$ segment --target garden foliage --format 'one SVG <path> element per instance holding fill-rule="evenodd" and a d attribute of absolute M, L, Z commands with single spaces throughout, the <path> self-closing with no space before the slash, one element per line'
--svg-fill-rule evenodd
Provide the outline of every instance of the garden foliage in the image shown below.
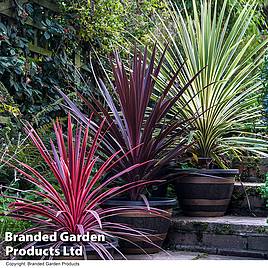
<path fill-rule="evenodd" d="M 81 125 L 72 126 L 71 117 L 69 114 L 68 118 L 67 135 L 66 139 L 64 134 L 63 129 L 59 122 L 54 123 L 54 129 L 56 137 L 56 142 L 51 141 L 51 148 L 47 148 L 35 130 L 29 125 L 24 126 L 26 131 L 35 146 L 38 150 L 47 166 L 51 171 L 57 184 L 54 184 L 32 167 L 22 162 L 14 160 L 14 164 L 8 163 L 26 178 L 24 179 L 36 187 L 31 191 L 32 197 L 19 197 L 15 195 L 0 194 L 5 198 L 13 199 L 14 201 L 10 203 L 6 212 L 7 216 L 22 220 L 26 220 L 34 224 L 34 225 L 26 229 L 23 233 L 35 233 L 39 231 L 45 231 L 46 233 L 61 232 L 67 232 L 71 234 L 77 234 L 92 233 L 105 235 L 106 239 L 106 243 L 113 247 L 114 239 L 120 237 L 125 240 L 127 236 L 136 236 L 153 244 L 153 243 L 146 235 L 146 231 L 136 230 L 129 226 L 112 221 L 111 217 L 123 213 L 132 209 L 144 210 L 145 208 L 134 207 L 110 208 L 104 208 L 103 203 L 108 200 L 134 188 L 147 184 L 147 180 L 141 180 L 137 182 L 130 182 L 121 186 L 111 186 L 119 177 L 124 177 L 134 169 L 143 165 L 145 163 L 137 163 L 124 169 L 120 172 L 116 173 L 107 180 L 103 180 L 103 176 L 116 165 L 119 160 L 115 161 L 120 151 L 116 152 L 103 162 L 99 162 L 100 150 L 100 145 L 104 140 L 103 127 L 106 120 L 104 119 L 98 127 L 95 123 L 96 132 L 93 139 L 89 139 L 90 125 L 83 130 Z M 85 241 L 84 246 L 87 244 L 103 259 L 112 259 L 113 257 L 102 243 L 91 241 Z M 57 248 L 63 245 L 64 241 L 57 241 L 51 246 Z M 162 215 L 157 209 L 151 209 L 151 213 Z M 125 153 L 120 159 L 127 157 Z M 88 119 L 91 121 L 92 116 Z"/>
<path fill-rule="evenodd" d="M 262 65 L 267 40 L 256 44 L 254 35 L 247 37 L 247 31 L 252 20 L 255 8 L 255 1 L 251 1 L 245 5 L 235 20 L 231 22 L 234 6 L 228 10 L 228 0 L 218 7 L 218 2 L 204 1 L 198 10 L 196 0 L 192 0 L 193 12 L 189 12 L 184 3 L 184 8 L 181 9 L 175 4 L 170 7 L 170 13 L 174 27 L 168 28 L 164 19 L 162 23 L 166 30 L 161 35 L 171 41 L 170 48 L 167 52 L 167 62 L 161 72 L 163 77 L 167 77 L 170 71 L 176 71 L 178 67 L 178 60 L 186 59 L 185 70 L 185 76 L 178 74 L 178 79 L 181 84 L 185 83 L 185 77 L 192 77 L 200 68 L 205 68 L 177 103 L 174 112 L 180 111 L 185 119 L 190 118 L 197 114 L 201 115 L 193 124 L 197 145 L 193 151 L 194 156 L 212 158 L 219 165 L 225 168 L 228 164 L 227 159 L 232 155 L 237 155 L 246 150 L 265 155 L 267 148 L 267 142 L 247 132 L 249 124 L 256 123 L 262 119 L 261 107 L 256 100 L 261 93 L 262 85 L 260 78 L 260 69 Z M 159 44 L 160 49 L 164 49 L 164 44 Z M 152 35 L 154 41 L 158 36 Z M 220 7 L 220 14 L 216 13 Z"/>
<path fill-rule="evenodd" d="M 103 145 L 103 152 L 107 157 L 119 150 L 125 153 L 130 150 L 132 151 L 128 156 L 120 161 L 114 167 L 115 172 L 121 172 L 125 168 L 137 163 L 147 161 L 145 165 L 128 173 L 125 177 L 126 182 L 139 181 L 144 179 L 149 180 L 154 180 L 162 168 L 175 158 L 180 158 L 192 144 L 188 139 L 190 122 L 196 120 L 195 115 L 185 120 L 181 120 L 167 116 L 174 104 L 182 98 L 186 91 L 203 70 L 200 70 L 195 74 L 189 80 L 185 80 L 183 84 L 176 84 L 173 95 L 170 94 L 170 90 L 179 74 L 183 75 L 184 67 L 182 62 L 170 78 L 169 76 L 164 82 L 165 88 L 162 93 L 157 95 L 155 101 L 152 101 L 152 97 L 155 93 L 156 82 L 160 82 L 159 77 L 163 62 L 165 61 L 165 52 L 163 52 L 159 61 L 156 61 L 156 47 L 154 47 L 152 54 L 147 60 L 147 48 L 143 53 L 134 49 L 133 58 L 130 66 L 125 65 L 116 52 L 114 58 L 115 64 L 111 59 L 114 83 L 111 83 L 112 93 L 104 83 L 104 82 L 96 77 L 99 88 L 106 103 L 104 104 L 92 97 L 88 100 L 82 97 L 88 107 L 100 120 L 104 115 L 107 120 L 106 130 L 109 130 L 109 135 L 106 135 Z M 87 125 L 88 119 L 67 96 L 61 93 L 73 114 Z M 137 187 L 128 193 L 132 200 L 140 199 L 145 187 Z"/>

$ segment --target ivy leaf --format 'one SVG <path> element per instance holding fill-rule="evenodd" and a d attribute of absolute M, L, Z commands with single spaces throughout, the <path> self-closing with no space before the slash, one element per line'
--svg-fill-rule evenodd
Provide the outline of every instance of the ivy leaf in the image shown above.
<path fill-rule="evenodd" d="M 50 35 L 47 31 L 46 33 L 45 31 L 44 36 L 46 40 L 50 39 Z"/>
<path fill-rule="evenodd" d="M 6 35 L 7 35 L 7 30 L 6 26 L 2 23 L 0 23 L 0 32 L 1 32 Z"/>
<path fill-rule="evenodd" d="M 28 43 L 25 43 L 21 38 L 18 43 L 18 47 L 22 48 L 27 47 L 26 44 Z"/>
<path fill-rule="evenodd" d="M 16 52 L 13 48 L 12 50 L 11 48 L 10 53 L 12 56 L 16 55 Z"/>
<path fill-rule="evenodd" d="M 21 69 L 16 67 L 14 70 L 16 74 L 21 75 L 22 73 Z"/>
<path fill-rule="evenodd" d="M 47 18 L 45 22 L 47 26 L 51 26 L 52 22 L 51 24 L 51 21 L 48 19 Z"/>
<path fill-rule="evenodd" d="M 32 15 L 34 10 L 33 7 L 33 5 L 29 3 L 28 2 L 25 6 L 25 8 L 28 14 Z"/>

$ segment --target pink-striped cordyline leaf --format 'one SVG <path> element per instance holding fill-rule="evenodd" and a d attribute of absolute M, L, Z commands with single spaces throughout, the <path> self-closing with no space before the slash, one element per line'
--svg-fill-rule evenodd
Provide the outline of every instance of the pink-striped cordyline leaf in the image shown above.
<path fill-rule="evenodd" d="M 138 236 L 153 244 L 147 236 L 148 232 L 143 230 L 136 230 L 124 224 L 117 224 L 110 222 L 112 217 L 133 210 L 146 210 L 145 207 L 112 208 L 106 209 L 102 207 L 103 202 L 127 191 L 131 191 L 136 187 L 143 187 L 149 182 L 145 180 L 133 181 L 120 186 L 114 186 L 115 182 L 119 177 L 122 178 L 135 169 L 147 164 L 147 162 L 141 163 L 136 163 L 119 172 L 108 179 L 103 180 L 104 175 L 120 161 L 125 157 L 119 150 L 109 157 L 104 161 L 99 161 L 98 156 L 99 151 L 103 138 L 103 129 L 106 123 L 105 119 L 101 122 L 99 126 L 94 125 L 94 137 L 89 133 L 93 130 L 88 126 L 84 129 L 79 125 L 74 126 L 71 121 L 71 117 L 69 113 L 68 117 L 67 138 L 65 138 L 62 127 L 57 120 L 54 124 L 54 128 L 56 140 L 55 142 L 51 140 L 51 149 L 47 148 L 35 130 L 28 124 L 25 125 L 25 129 L 30 138 L 39 151 L 42 157 L 54 176 L 54 181 L 50 181 L 37 171 L 26 164 L 19 161 L 15 160 L 13 164 L 8 163 L 24 176 L 26 180 L 35 186 L 35 190 L 32 191 L 33 198 L 20 197 L 1 194 L 4 197 L 14 199 L 14 202 L 10 203 L 7 216 L 13 217 L 17 219 L 30 221 L 37 225 L 24 231 L 24 233 L 34 233 L 40 231 L 47 233 L 68 231 L 71 234 L 82 234 L 87 232 L 94 233 L 105 234 L 107 238 L 107 243 L 114 247 L 111 239 L 122 237 L 124 240 L 127 235 Z M 90 242 L 88 244 L 93 248 L 100 257 L 106 259 L 111 259 L 112 255 L 107 250 L 103 244 Z M 156 209 L 152 209 L 149 211 L 157 216 L 163 216 L 163 211 Z M 60 242 L 59 241 L 53 246 L 58 247 Z M 91 122 L 92 115 L 88 118 Z"/>

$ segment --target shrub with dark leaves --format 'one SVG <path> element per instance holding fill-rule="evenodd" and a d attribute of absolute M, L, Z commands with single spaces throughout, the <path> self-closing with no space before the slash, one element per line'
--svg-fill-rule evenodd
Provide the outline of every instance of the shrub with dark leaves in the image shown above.
<path fill-rule="evenodd" d="M 114 81 L 111 85 L 113 91 L 111 94 L 102 80 L 97 79 L 98 84 L 101 91 L 106 102 L 106 105 L 93 97 L 89 101 L 82 97 L 89 108 L 96 115 L 98 115 L 100 120 L 104 117 L 107 119 L 105 128 L 109 133 L 105 138 L 102 148 L 103 153 L 108 156 L 113 155 L 115 151 L 122 150 L 122 154 L 130 150 L 131 152 L 128 156 L 117 162 L 113 169 L 117 173 L 132 165 L 146 161 L 147 164 L 128 172 L 124 178 L 126 182 L 133 182 L 141 180 L 154 180 L 161 168 L 166 165 L 173 159 L 182 156 L 191 145 L 186 137 L 189 132 L 190 122 L 195 119 L 182 120 L 178 119 L 180 117 L 170 117 L 169 114 L 174 104 L 179 101 L 185 91 L 197 77 L 201 71 L 199 72 L 184 85 L 176 83 L 177 74 L 183 75 L 183 62 L 176 73 L 172 75 L 169 81 L 164 81 L 160 79 L 159 75 L 164 58 L 165 52 L 162 55 L 158 63 L 155 65 L 156 51 L 154 47 L 147 65 L 147 49 L 143 54 L 135 49 L 133 57 L 133 61 L 131 67 L 125 67 L 117 52 L 114 56 L 115 64 L 111 61 Z M 72 113 L 86 124 L 88 124 L 88 119 L 66 95 L 60 91 Z M 128 192 L 132 200 L 138 200 L 146 187 L 142 186 L 134 188 Z M 162 86 L 164 85 L 164 89 L 160 96 L 155 95 L 154 89 L 157 85 Z M 169 93 L 170 89 L 178 91 L 172 98 Z"/>

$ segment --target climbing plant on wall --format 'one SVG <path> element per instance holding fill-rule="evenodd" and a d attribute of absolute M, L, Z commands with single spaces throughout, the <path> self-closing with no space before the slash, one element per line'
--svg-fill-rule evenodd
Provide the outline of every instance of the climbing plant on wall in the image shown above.
<path fill-rule="evenodd" d="M 145 0 L 141 1 L 137 0 L 90 0 L 92 1 L 84 0 L 62 1 L 65 10 L 70 14 L 72 14 L 73 23 L 75 23 L 81 37 L 91 43 L 95 49 L 102 53 L 108 53 L 119 46 L 127 48 L 129 44 L 126 40 L 138 40 L 148 44 L 149 36 L 149 32 L 155 30 L 158 18 L 156 14 L 167 15 L 166 9 L 167 5 L 164 1 L 154 0 Z"/>
<path fill-rule="evenodd" d="M 59 107 L 55 101 L 57 97 L 54 90 L 55 86 L 67 89 L 75 88 L 88 93 L 93 86 L 88 62 L 92 49 L 105 56 L 116 47 L 121 46 L 127 47 L 129 42 L 125 38 L 140 39 L 148 42 L 147 35 L 155 27 L 152 18 L 156 18 L 155 12 L 165 12 L 165 5 L 157 0 L 136 1 L 104 0 L 52 1 L 48 0 L 23 2 L 18 0 L 14 1 L 10 0 L 10 10 L 11 15 L 6 15 L 0 6 L 0 79 L 18 105 L 23 117 L 39 125 L 46 123 L 52 118 L 59 115 Z M 78 75 L 76 68 L 80 70 Z"/>
<path fill-rule="evenodd" d="M 55 102 L 56 96 L 54 86 L 64 87 L 75 86 L 77 79 L 72 59 L 73 51 L 78 43 L 75 31 L 70 25 L 61 25 L 60 16 L 54 12 L 47 13 L 42 6 L 32 3 L 27 3 L 23 5 L 16 4 L 12 9 L 13 18 L 1 14 L 0 31 L 0 79 L 11 95 L 25 118 L 32 121 L 34 117 L 36 124 L 42 124 L 48 121 L 57 114 L 59 107 L 55 104 L 51 110 L 51 103 Z M 47 112 L 43 111 L 49 108 Z"/>

